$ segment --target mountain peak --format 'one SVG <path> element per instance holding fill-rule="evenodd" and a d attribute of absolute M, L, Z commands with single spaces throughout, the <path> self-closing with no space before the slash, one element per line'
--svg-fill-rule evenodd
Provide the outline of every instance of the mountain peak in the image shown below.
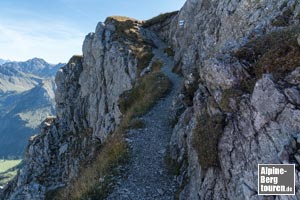
<path fill-rule="evenodd" d="M 0 57 L 0 65 L 4 64 L 5 63 L 10 62 L 12 61 L 5 59 L 1 59 Z"/>
<path fill-rule="evenodd" d="M 48 64 L 44 59 L 35 57 L 31 59 L 30 59 L 24 62 L 38 62 L 47 63 Z"/>
<path fill-rule="evenodd" d="M 9 62 L 2 65 L 5 68 L 12 68 L 15 70 L 22 72 L 36 75 L 42 77 L 46 77 L 55 75 L 56 71 L 65 64 L 60 63 L 56 65 L 51 64 L 47 63 L 44 59 L 35 57 L 26 61 L 20 62 Z"/>

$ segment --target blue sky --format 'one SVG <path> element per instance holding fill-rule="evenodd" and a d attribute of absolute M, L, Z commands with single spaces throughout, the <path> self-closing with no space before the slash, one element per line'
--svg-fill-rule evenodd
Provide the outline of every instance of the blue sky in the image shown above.
<path fill-rule="evenodd" d="M 50 63 L 67 62 L 72 55 L 77 54 L 81 54 L 81 49 L 82 43 L 86 34 L 94 31 L 96 24 L 100 21 L 104 21 L 107 16 L 116 15 L 121 15 L 143 20 L 148 19 L 161 13 L 177 10 L 181 8 L 186 0 L 150 0 L 146 1 L 136 0 L 50 0 L 0 0 L 0 58 L 18 61 L 23 61 L 35 57 L 43 58 Z"/>

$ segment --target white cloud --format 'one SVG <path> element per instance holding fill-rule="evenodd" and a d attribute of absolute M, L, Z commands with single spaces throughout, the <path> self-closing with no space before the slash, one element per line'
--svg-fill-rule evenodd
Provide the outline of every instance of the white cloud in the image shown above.
<path fill-rule="evenodd" d="M 47 21 L 39 20 L 44 22 L 42 23 L 38 21 L 28 21 L 24 22 L 12 21 L 5 21 L 0 20 L 0 58 L 15 60 L 26 60 L 35 57 L 43 58 L 50 63 L 67 62 L 70 57 L 75 54 L 81 54 L 81 47 L 85 34 L 68 24 L 63 22 Z"/>

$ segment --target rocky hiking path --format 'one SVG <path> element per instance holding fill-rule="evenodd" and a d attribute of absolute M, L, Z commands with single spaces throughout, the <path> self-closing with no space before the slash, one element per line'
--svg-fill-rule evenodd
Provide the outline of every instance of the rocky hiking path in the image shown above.
<path fill-rule="evenodd" d="M 144 33 L 155 43 L 156 48 L 153 50 L 154 56 L 153 60 L 157 59 L 161 60 L 164 64 L 162 71 L 171 81 L 173 85 L 170 92 L 163 98 L 156 103 L 148 113 L 141 118 L 145 125 L 145 127 L 141 129 L 131 130 L 127 132 L 127 138 L 130 148 L 130 159 L 129 164 L 125 167 L 128 169 L 125 175 L 117 183 L 112 193 L 108 196 L 107 200 L 153 200 L 157 199 L 164 200 L 169 200 L 173 199 L 176 191 L 176 177 L 172 176 L 168 171 L 165 160 L 168 146 L 172 132 L 172 127 L 171 122 L 174 115 L 172 107 L 172 101 L 179 90 L 181 81 L 180 77 L 172 72 L 174 64 L 173 58 L 167 56 L 164 52 L 166 45 L 153 34 L 148 31 Z"/>

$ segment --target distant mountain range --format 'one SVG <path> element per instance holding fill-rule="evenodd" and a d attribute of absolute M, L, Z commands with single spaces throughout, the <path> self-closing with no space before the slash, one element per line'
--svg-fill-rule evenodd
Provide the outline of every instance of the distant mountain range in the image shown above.
<path fill-rule="evenodd" d="M 11 157 L 22 156 L 29 137 L 34 134 L 38 133 L 39 124 L 48 116 L 54 114 L 54 109 L 55 105 L 54 100 L 55 85 L 54 81 L 54 77 L 58 69 L 64 65 L 62 63 L 54 65 L 48 63 L 42 59 L 35 58 L 24 62 L 7 62 L 1 65 L 0 66 L 0 157 Z"/>
<path fill-rule="evenodd" d="M 1 59 L 0 57 L 0 65 L 4 64 L 5 63 L 10 62 L 10 60 Z"/>

